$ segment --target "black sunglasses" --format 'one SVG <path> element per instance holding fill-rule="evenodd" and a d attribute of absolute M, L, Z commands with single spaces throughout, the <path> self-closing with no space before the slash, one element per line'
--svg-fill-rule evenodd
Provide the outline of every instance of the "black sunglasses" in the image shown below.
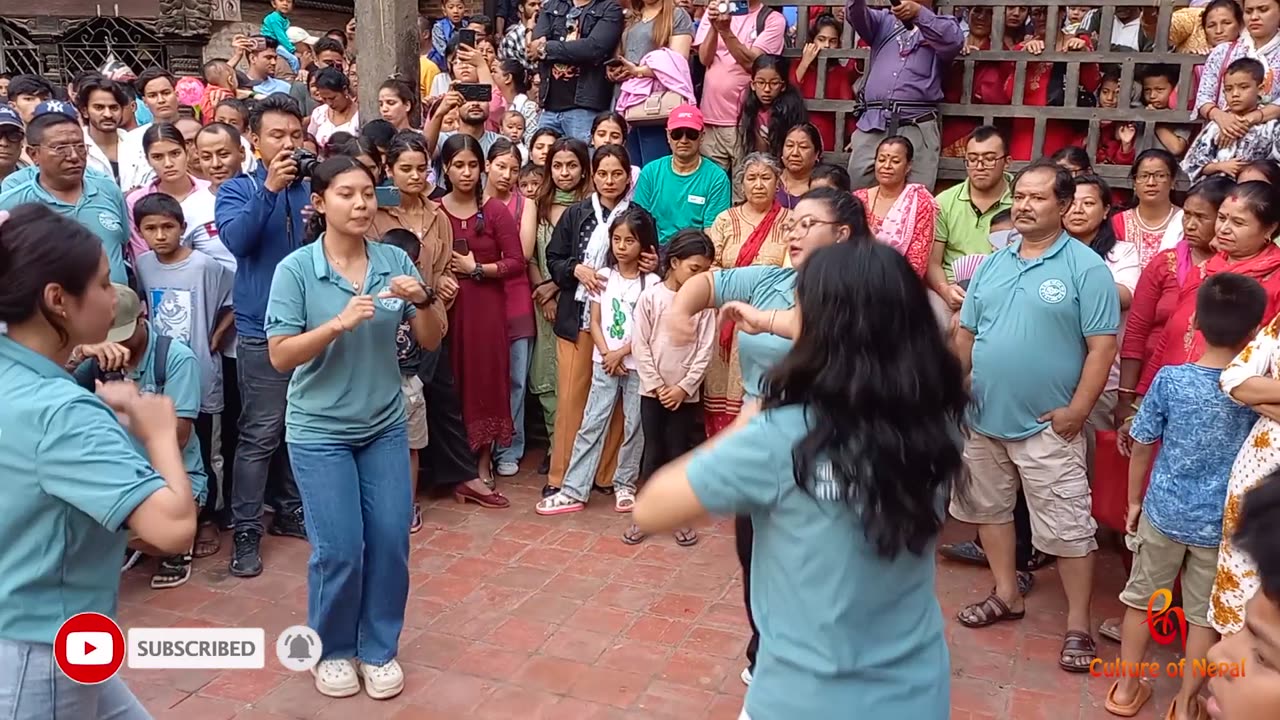
<path fill-rule="evenodd" d="M 689 128 L 678 128 L 670 131 L 669 132 L 671 139 L 678 141 L 687 140 L 696 140 L 700 137 L 701 132 L 697 130 Z"/>

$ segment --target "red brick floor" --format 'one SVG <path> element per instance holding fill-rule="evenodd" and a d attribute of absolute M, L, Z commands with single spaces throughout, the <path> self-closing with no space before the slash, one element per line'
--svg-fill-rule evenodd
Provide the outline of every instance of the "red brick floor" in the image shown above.
<path fill-rule="evenodd" d="M 391 701 L 376 702 L 363 695 L 335 701 L 317 694 L 310 675 L 283 671 L 269 647 L 267 669 L 256 671 L 123 671 L 130 686 L 158 720 L 280 720 L 292 718 L 558 720 L 651 718 L 737 720 L 745 688 L 738 679 L 747 632 L 730 521 L 703 528 L 698 546 L 682 549 L 669 537 L 655 537 L 634 548 L 618 540 L 627 523 L 602 496 L 586 513 L 543 519 L 532 512 L 542 479 L 526 474 L 502 484 L 514 507 L 502 512 L 440 501 L 428 505 L 424 530 L 412 538 L 411 589 L 399 658 L 406 673 L 406 692 Z M 937 584 L 952 652 L 952 719 L 1085 720 L 1110 717 L 1101 707 L 1109 683 L 1059 670 L 1056 663 L 1066 609 L 1054 570 L 1040 571 L 1025 621 L 979 630 L 964 629 L 951 619 L 962 604 L 980 600 L 992 582 L 986 571 L 942 562 Z M 148 565 L 129 572 L 121 588 L 121 616 L 125 627 L 204 626 L 264 627 L 269 643 L 288 625 L 305 624 L 307 544 L 268 536 L 263 545 L 265 573 L 246 581 L 227 575 L 227 534 L 222 553 L 198 562 L 191 582 L 178 590 L 150 591 Z M 1114 556 L 1099 563 L 1095 620 L 1118 613 L 1123 571 Z M 1155 698 L 1138 718 L 1161 718 L 1173 692 L 1172 681 L 1161 680 Z M 1101 657 L 1112 659 L 1118 646 L 1103 640 Z M 945 533 L 951 540 L 971 533 L 955 524 Z"/>

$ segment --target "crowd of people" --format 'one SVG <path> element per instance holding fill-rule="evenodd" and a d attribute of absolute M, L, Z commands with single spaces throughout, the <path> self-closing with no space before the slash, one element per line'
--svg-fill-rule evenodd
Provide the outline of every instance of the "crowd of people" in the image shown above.
<path fill-rule="evenodd" d="M 949 716 L 950 667 L 935 585 L 935 555 L 990 567 L 993 590 L 954 619 L 972 630 L 1021 619 L 1038 569 L 1056 561 L 1068 607 L 1059 667 L 1088 673 L 1102 657 L 1095 633 L 1118 640 L 1123 662 L 1144 660 L 1149 600 L 1179 579 L 1188 658 L 1259 659 L 1244 679 L 1185 677 L 1168 716 L 1262 719 L 1280 703 L 1280 592 L 1276 428 L 1280 418 L 1280 200 L 1270 56 L 1280 44 L 1280 0 L 1218 0 L 1174 13 L 1201 26 L 1176 42 L 1209 53 L 1192 110 L 1204 127 L 1155 127 L 1153 147 L 1137 148 L 1138 128 L 1112 122 L 1094 158 L 1067 125 L 1046 134 L 1046 157 L 1013 174 L 1009 163 L 1029 157 L 1023 118 L 992 127 L 939 116 L 954 58 L 984 46 L 991 20 L 984 7 L 951 17 L 909 0 L 878 10 L 859 0 L 813 18 L 797 64 L 780 54 L 796 29 L 787 15 L 761 4 L 692 6 L 670 0 L 524 0 L 493 21 L 446 0 L 443 18 L 421 19 L 421 92 L 395 77 L 377 86 L 379 118 L 360 118 L 354 24 L 319 38 L 289 22 L 292 0 L 276 0 L 258 35 L 235 38 L 236 56 L 207 62 L 202 79 L 113 66 L 74 77 L 66 93 L 37 76 L 10 77 L 0 116 L 0 465 L 14 481 L 0 496 L 19 511 L 0 521 L 0 584 L 14 600 L 0 611 L 0 654 L 46 665 L 60 620 L 84 609 L 114 614 L 120 562 L 154 561 L 153 588 L 177 588 L 228 540 L 230 575 L 260 576 L 263 532 L 309 541 L 308 622 L 324 644 L 314 683 L 325 696 L 395 697 L 407 683 L 396 657 L 409 585 L 409 538 L 423 526 L 422 497 L 437 491 L 488 510 L 515 512 L 499 484 L 525 469 L 547 477 L 534 513 L 553 517 L 611 501 L 628 545 L 663 531 L 692 546 L 703 514 L 733 514 L 750 628 L 743 717 Z M 1110 530 L 1127 535 L 1132 558 L 1122 617 L 1094 626 L 1095 498 L 1118 483 L 1128 511 Z M 846 22 L 871 49 L 866 69 L 828 61 L 827 98 L 862 88 L 845 167 L 827 162 L 837 132 L 832 114 L 809 110 L 822 50 L 840 46 Z M 1085 7 L 1068 10 L 1058 50 L 1150 46 L 1144 13 L 1119 7 L 1109 33 Z M 1150 109 L 1176 107 L 1168 69 L 1147 67 L 1129 90 L 1105 67 L 1080 82 L 1106 108 L 1136 93 Z M 77 717 L 148 717 L 121 682 L 65 690 Z M 1006 9 L 1006 48 L 1044 52 L 1044 12 Z M 42 673 L 0 675 L 0 701 L 41 708 Z M 1107 710 L 1132 717 L 1152 696 L 1151 683 L 1124 677 L 1109 690 Z M 978 527 L 975 541 L 935 547 L 948 514 Z M 1130 164 L 1133 193 L 1109 187 L 1092 163 Z M 938 188 L 938 157 L 962 156 L 966 179 Z M 975 92 L 1010 92 L 993 62 L 975 72 Z M 529 468 L 528 427 L 544 427 L 550 445 L 538 468 Z M 1125 457 L 1127 477 L 1103 477 L 1099 457 Z"/>

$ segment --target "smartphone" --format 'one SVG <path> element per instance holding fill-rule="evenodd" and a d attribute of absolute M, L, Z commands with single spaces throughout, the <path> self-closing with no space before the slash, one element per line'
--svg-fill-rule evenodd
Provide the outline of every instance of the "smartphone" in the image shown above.
<path fill-rule="evenodd" d="M 470 252 L 467 240 L 464 238 L 455 237 L 452 246 L 453 251 L 464 256 Z"/>
<path fill-rule="evenodd" d="M 374 188 L 378 207 L 399 207 L 401 203 L 401 192 L 399 188 L 392 186 L 378 186 Z"/>
<path fill-rule="evenodd" d="M 456 33 L 459 39 L 459 44 L 467 46 L 475 49 L 477 41 L 476 31 L 472 29 L 465 29 L 459 29 Z"/>
<path fill-rule="evenodd" d="M 261 52 L 267 48 L 266 41 L 264 38 L 256 37 L 251 39 L 251 52 Z"/>
<path fill-rule="evenodd" d="M 462 96 L 465 101 L 472 102 L 490 102 L 492 99 L 492 86 L 488 84 L 466 83 L 459 83 L 454 86 Z"/>
<path fill-rule="evenodd" d="M 612 67 L 621 66 L 623 62 L 622 58 L 618 57 L 612 57 L 607 60 L 603 63 L 605 67 Z"/>

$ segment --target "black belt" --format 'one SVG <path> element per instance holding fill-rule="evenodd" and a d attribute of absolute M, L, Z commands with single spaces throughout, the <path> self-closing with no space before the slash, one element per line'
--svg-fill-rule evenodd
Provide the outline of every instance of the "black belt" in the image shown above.
<path fill-rule="evenodd" d="M 917 126 L 922 124 L 939 120 L 940 114 L 936 108 L 936 103 L 897 101 L 880 101 L 864 102 L 860 100 L 855 100 L 854 114 L 859 117 L 869 110 L 876 109 L 884 111 L 888 116 L 888 122 L 886 128 L 887 134 L 895 134 L 900 126 Z"/>

